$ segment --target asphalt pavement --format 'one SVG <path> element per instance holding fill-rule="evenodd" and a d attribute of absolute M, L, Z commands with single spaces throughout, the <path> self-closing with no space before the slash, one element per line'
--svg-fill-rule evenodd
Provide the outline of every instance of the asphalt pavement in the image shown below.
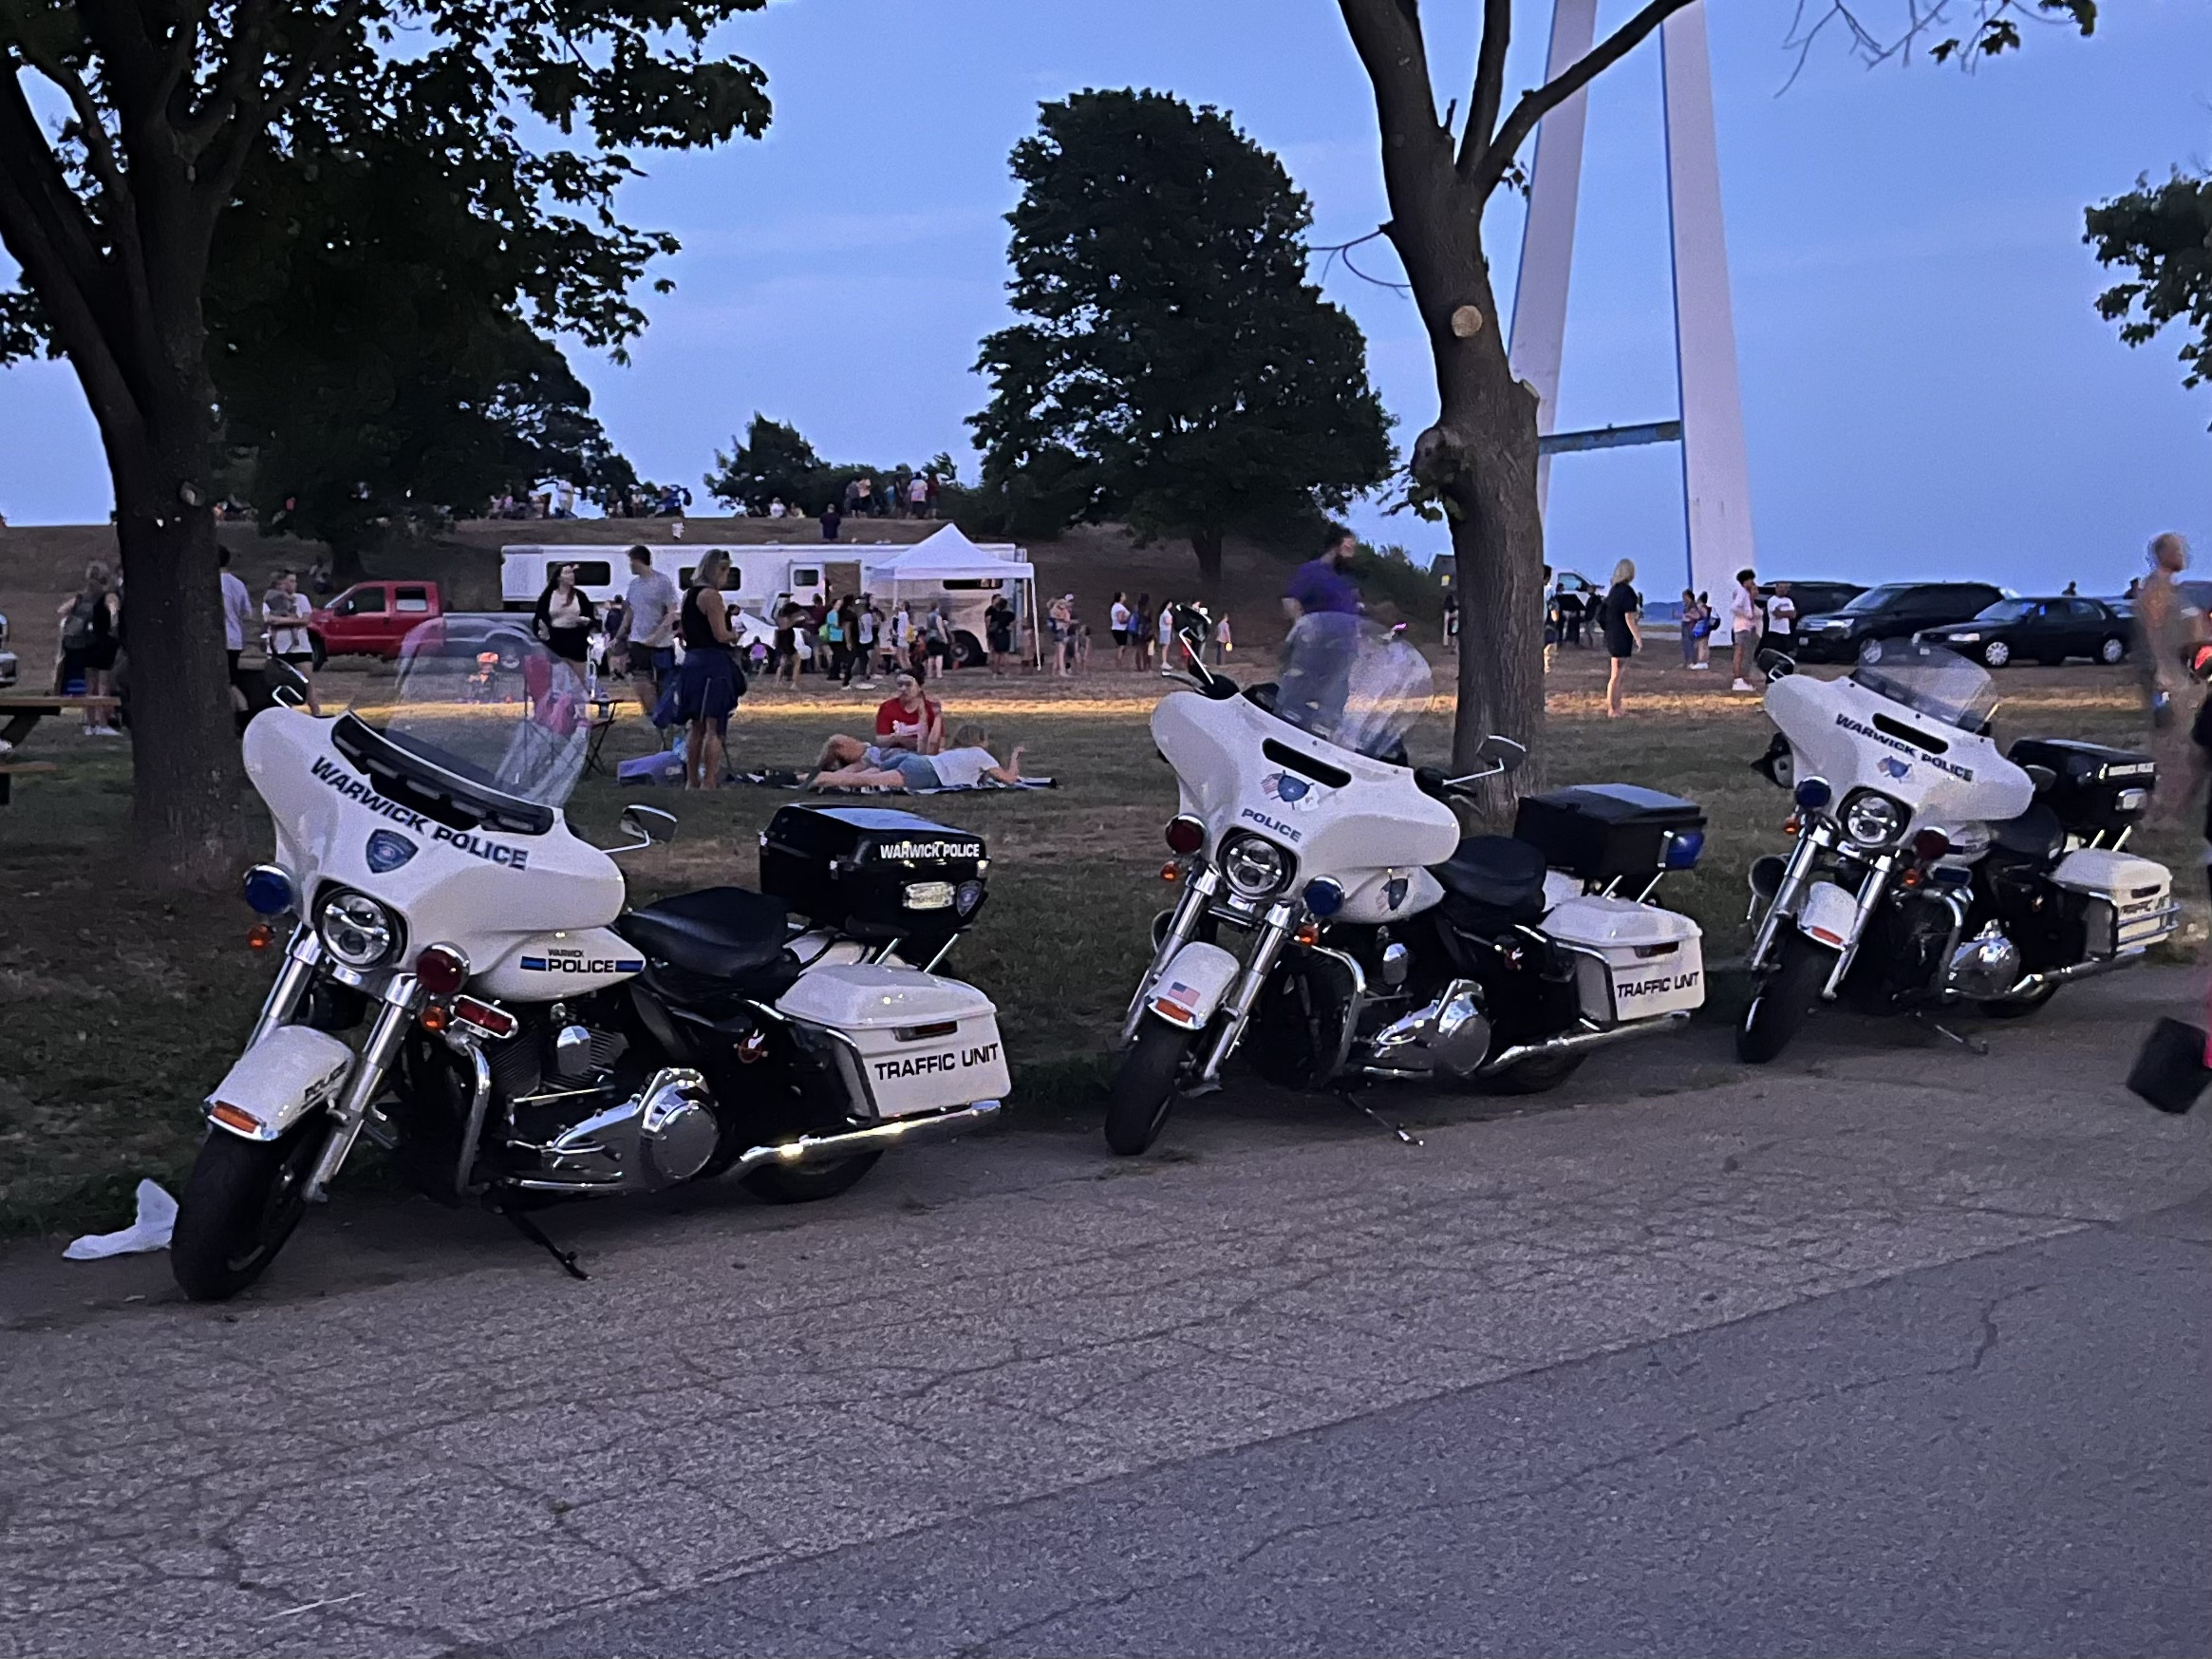
<path fill-rule="evenodd" d="M 1559 1095 L 1526 1103 L 1385 1097 L 1423 1139 L 1408 1147 L 1340 1106 L 1235 1092 L 1177 1118 L 1163 1155 L 1111 1161 L 1091 1134 L 1012 1134 L 889 1158 L 860 1189 L 827 1205 L 776 1211 L 730 1192 L 558 1213 L 593 1276 L 578 1285 L 487 1218 L 353 1199 L 316 1214 L 261 1290 L 220 1310 L 176 1302 L 160 1258 L 65 1266 L 45 1247 L 0 1259 L 0 1654 L 890 1651 L 2212 1652 L 2211 1392 L 2204 1350 L 2212 1114 L 2162 1119 L 2117 1087 L 2150 1014 L 2202 1006 L 2193 975 L 2147 971 L 2073 988 L 2034 1020 L 1984 1027 L 1986 1057 L 1911 1027 L 1828 1020 L 1776 1067 L 1734 1066 L 1722 1029 L 1599 1057 Z"/>

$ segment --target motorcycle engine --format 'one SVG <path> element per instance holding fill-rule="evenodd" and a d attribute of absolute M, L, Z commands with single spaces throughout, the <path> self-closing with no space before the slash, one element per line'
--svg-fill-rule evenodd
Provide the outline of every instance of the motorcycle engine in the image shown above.
<path fill-rule="evenodd" d="M 1975 937 L 1962 942 L 1953 953 L 1947 971 L 1948 988 L 1969 998 L 1989 1000 L 2000 997 L 2020 980 L 2023 970 L 2022 952 L 2007 937 L 1995 921 L 1990 923 Z"/>
<path fill-rule="evenodd" d="M 516 1176 L 529 1190 L 600 1194 L 651 1191 L 689 1179 L 707 1164 L 722 1137 L 710 1090 L 702 1072 L 684 1067 L 665 1067 L 647 1075 L 622 1032 L 590 1025 L 556 1004 L 547 1023 L 489 1052 L 497 1090 L 509 1104 L 509 1148 L 520 1157 Z"/>

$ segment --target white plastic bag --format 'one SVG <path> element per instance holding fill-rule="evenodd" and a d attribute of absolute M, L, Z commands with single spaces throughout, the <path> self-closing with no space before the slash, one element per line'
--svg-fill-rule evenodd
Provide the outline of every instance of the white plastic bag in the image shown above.
<path fill-rule="evenodd" d="M 169 1246 L 178 1213 L 178 1201 L 159 1185 L 149 1179 L 141 1179 L 136 1190 L 137 1216 L 132 1225 L 119 1232 L 78 1237 L 64 1250 L 66 1260 L 91 1260 L 124 1254 L 163 1250 Z"/>

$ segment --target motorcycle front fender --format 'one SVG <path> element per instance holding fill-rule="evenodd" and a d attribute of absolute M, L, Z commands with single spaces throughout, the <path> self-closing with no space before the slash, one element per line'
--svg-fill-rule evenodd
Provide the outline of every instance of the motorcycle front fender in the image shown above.
<path fill-rule="evenodd" d="M 342 1092 L 357 1058 L 352 1049 L 336 1037 L 305 1025 L 287 1025 L 269 1030 L 240 1055 L 204 1104 L 210 1122 L 243 1139 L 272 1141 L 310 1113 L 332 1103 Z"/>
<path fill-rule="evenodd" d="M 1183 945 L 1157 976 L 1147 994 L 1145 1008 L 1152 1013 L 1174 1026 L 1195 1031 L 1209 1024 L 1220 1008 L 1242 970 L 1236 956 L 1219 946 L 1192 940 Z"/>

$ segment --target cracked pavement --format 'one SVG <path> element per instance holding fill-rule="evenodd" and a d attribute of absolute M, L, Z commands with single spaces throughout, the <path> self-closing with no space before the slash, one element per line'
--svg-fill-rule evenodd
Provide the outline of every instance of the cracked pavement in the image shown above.
<path fill-rule="evenodd" d="M 2195 977 L 2160 970 L 2073 988 L 2035 1020 L 1985 1028 L 1987 1058 L 1904 1027 L 1834 1020 L 1775 1068 L 1735 1068 L 1722 1030 L 1606 1054 L 1532 1113 L 1390 1094 L 1426 1141 L 1408 1149 L 1341 1107 L 1231 1096 L 1179 1116 L 1165 1157 L 1115 1165 L 1089 1135 L 1015 1134 L 891 1158 L 845 1199 L 778 1212 L 726 1192 L 548 1216 L 594 1275 L 578 1285 L 484 1217 L 341 1202 L 312 1216 L 262 1291 L 220 1310 L 175 1302 L 161 1257 L 74 1267 L 18 1254 L 0 1267 L 0 1366 L 11 1404 L 0 1445 L 0 1654 L 750 1651 L 1906 1650 L 2205 1650 L 2206 1442 L 2206 1215 L 2212 1115 L 2162 1119 L 2117 1086 L 2150 1015 L 2195 1005 Z"/>

